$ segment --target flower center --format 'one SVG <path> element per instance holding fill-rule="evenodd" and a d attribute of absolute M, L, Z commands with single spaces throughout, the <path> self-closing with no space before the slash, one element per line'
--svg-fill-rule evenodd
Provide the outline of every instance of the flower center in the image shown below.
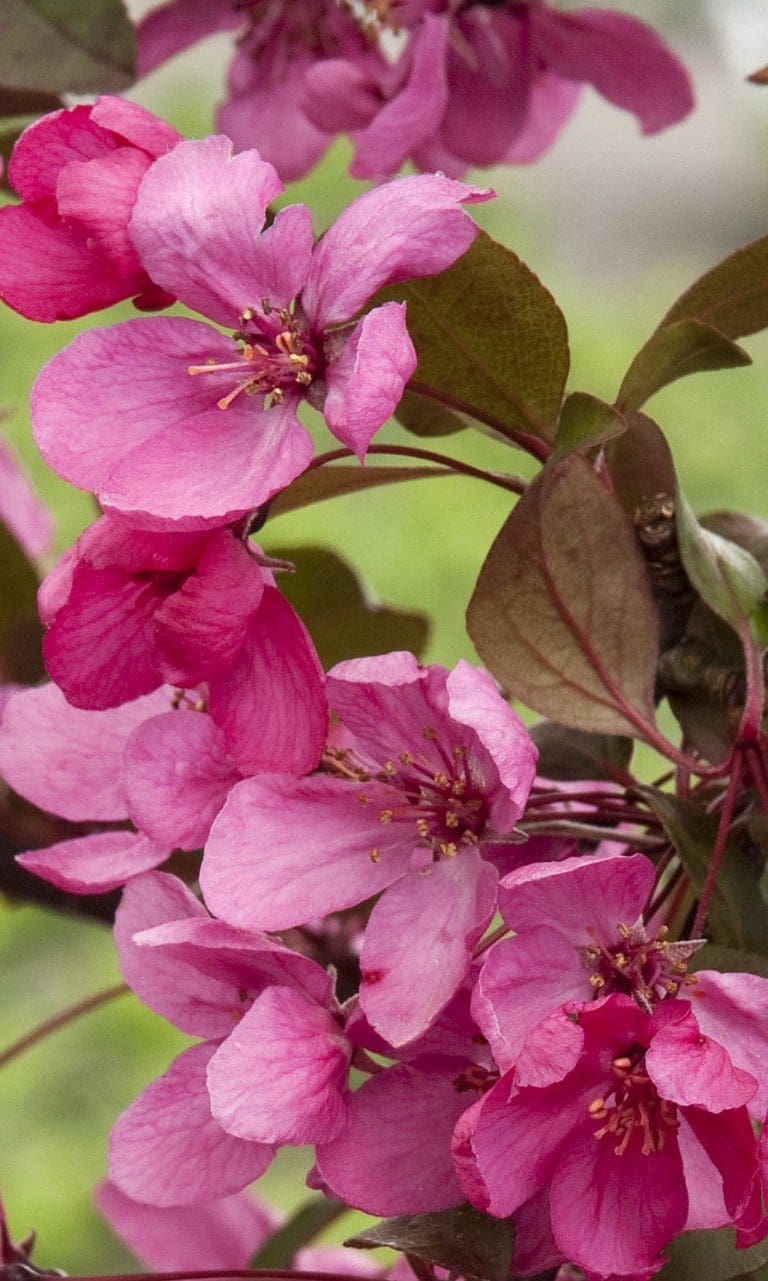
<path fill-rule="evenodd" d="M 661 1151 L 670 1132 L 674 1133 L 680 1125 L 674 1104 L 660 1098 L 645 1070 L 644 1055 L 640 1053 L 614 1059 L 612 1064 L 613 1084 L 606 1097 L 596 1098 L 589 1106 L 589 1113 L 595 1120 L 605 1122 L 593 1133 L 597 1140 L 608 1138 L 615 1143 L 614 1152 L 618 1157 L 626 1151 L 634 1135 L 640 1140 L 640 1152 L 645 1156 Z"/>
<path fill-rule="evenodd" d="M 629 995 L 649 1014 L 660 1000 L 676 996 L 682 984 L 694 981 L 686 977 L 690 957 L 701 945 L 700 940 L 689 943 L 670 943 L 667 938 L 668 930 L 664 925 L 655 937 L 649 937 L 642 922 L 632 927 L 618 924 L 621 943 L 606 945 L 600 940 L 594 930 L 590 930 L 595 940 L 595 944 L 579 949 L 584 967 L 591 972 L 589 980 L 596 997 L 616 993 Z"/>
<path fill-rule="evenodd" d="M 233 334 L 239 358 L 231 362 L 216 362 L 213 358 L 205 364 L 187 366 L 191 377 L 203 374 L 231 375 L 235 385 L 216 402 L 220 409 L 226 409 L 241 393 L 263 395 L 273 405 L 281 402 L 287 389 L 300 394 L 312 384 L 318 367 L 318 355 L 307 333 L 301 330 L 297 317 L 286 309 L 277 313 L 278 324 L 268 322 L 274 314 L 267 299 L 262 302 L 263 321 L 255 308 L 246 308 L 241 315 L 242 328 Z"/>

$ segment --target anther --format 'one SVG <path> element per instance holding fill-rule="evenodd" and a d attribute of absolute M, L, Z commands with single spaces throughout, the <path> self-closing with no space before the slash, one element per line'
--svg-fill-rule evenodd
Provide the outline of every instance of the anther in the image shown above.
<path fill-rule="evenodd" d="M 381 858 L 380 850 L 376 847 L 372 847 L 369 852 L 369 857 L 372 863 L 376 864 L 380 862 Z"/>

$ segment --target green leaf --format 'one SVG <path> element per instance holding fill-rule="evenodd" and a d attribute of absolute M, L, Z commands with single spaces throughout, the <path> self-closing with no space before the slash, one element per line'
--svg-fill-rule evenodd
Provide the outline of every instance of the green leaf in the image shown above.
<path fill-rule="evenodd" d="M 0 522 L 0 680 L 25 684 L 35 684 L 44 673 L 42 658 L 42 640 L 43 630 L 38 618 L 37 603 L 38 578 L 35 570 L 24 552 L 5 526 Z"/>
<path fill-rule="evenodd" d="M 270 517 L 275 517 L 328 499 L 335 498 L 381 486 L 428 478 L 452 476 L 456 474 L 444 467 L 368 466 L 328 465 L 305 472 L 272 500 L 269 509 Z"/>
<path fill-rule="evenodd" d="M 512 1222 L 493 1218 L 467 1205 L 441 1212 L 403 1216 L 386 1220 L 345 1241 L 346 1246 L 370 1249 L 387 1246 L 416 1257 L 433 1266 L 443 1267 L 473 1281 L 508 1281 L 511 1264 L 514 1239 Z"/>
<path fill-rule="evenodd" d="M 544 720 L 531 727 L 530 733 L 539 752 L 537 771 L 542 777 L 558 781 L 576 781 L 588 779 L 615 780 L 627 771 L 632 757 L 633 743 L 628 737 L 589 733 L 567 727 L 556 722 Z"/>
<path fill-rule="evenodd" d="M 730 340 L 737 339 L 759 331 L 768 325 L 768 237 L 763 237 L 733 254 L 697 281 L 673 306 L 661 322 L 659 329 L 665 329 L 675 322 L 695 319 L 710 325 Z"/>
<path fill-rule="evenodd" d="M 768 913 L 759 888 L 759 869 L 734 840 L 728 839 L 714 891 L 709 916 L 716 941 L 721 944 L 763 954 L 768 952 Z M 716 840 L 717 820 L 694 803 L 653 788 L 645 788 L 642 795 L 661 820 L 686 870 L 697 895 L 701 894 L 707 877 Z"/>
<path fill-rule="evenodd" d="M 689 970 L 693 972 L 710 969 L 725 973 L 753 973 L 763 977 L 768 977 L 768 957 L 741 949 L 725 947 L 719 944 L 708 943 L 695 954 L 689 963 Z"/>
<path fill-rule="evenodd" d="M 298 1250 L 314 1239 L 348 1210 L 342 1202 L 320 1196 L 305 1203 L 286 1223 L 270 1236 L 251 1261 L 250 1269 L 285 1269 L 292 1267 L 294 1256 Z"/>
<path fill-rule="evenodd" d="M 326 670 L 344 659 L 405 649 L 421 656 L 429 633 L 429 621 L 424 615 L 378 604 L 366 593 L 353 569 L 333 551 L 322 547 L 310 546 L 276 549 L 270 545 L 269 554 L 295 563 L 295 572 L 279 574 L 279 588 L 297 611 L 307 627 Z"/>
<path fill-rule="evenodd" d="M 719 510 L 699 517 L 700 525 L 747 550 L 755 558 L 768 578 L 768 521 L 755 515 L 727 510 Z"/>
<path fill-rule="evenodd" d="M 126 88 L 134 80 L 136 52 L 135 34 L 121 0 L 99 0 L 98 5 L 89 0 L 4 0 L 0 12 L 0 83 L 5 89 L 37 91 L 55 95 L 63 93 L 110 92 Z"/>
<path fill-rule="evenodd" d="M 395 412 L 396 419 L 405 427 L 414 434 L 421 437 L 439 437 L 454 434 L 470 425 L 470 419 L 453 411 L 446 407 L 410 391 L 406 390 Z"/>
<path fill-rule="evenodd" d="M 595 397 L 585 393 L 576 392 L 569 395 L 564 403 L 550 462 L 557 462 L 575 452 L 584 452 L 599 446 L 624 432 L 627 427 L 627 422 L 618 410 Z"/>
<path fill-rule="evenodd" d="M 733 1229 L 729 1227 L 713 1231 L 699 1231 L 684 1233 L 667 1247 L 669 1261 L 657 1275 L 656 1281 L 748 1281 L 755 1277 L 762 1281 L 761 1274 L 763 1266 L 768 1260 L 768 1239 L 747 1250 L 736 1250 Z"/>
<path fill-rule="evenodd" d="M 768 579 L 755 558 L 743 547 L 702 526 L 697 520 L 679 488 L 676 503 L 678 540 L 682 559 L 691 582 L 705 603 L 738 633 L 746 620 L 756 641 L 768 644 Z"/>
<path fill-rule="evenodd" d="M 375 305 L 390 299 L 407 302 L 409 332 L 419 357 L 412 388 L 455 411 L 473 416 L 513 443 L 533 444 L 554 439 L 570 362 L 566 323 L 552 296 L 529 269 L 512 252 L 481 232 L 467 253 L 443 273 L 389 287 L 374 298 Z"/>
<path fill-rule="evenodd" d="M 656 617 L 645 567 L 631 527 L 619 504 L 582 457 L 574 455 L 546 469 L 521 499 L 494 542 L 484 564 L 467 613 L 467 628 L 481 658 L 503 687 L 537 711 L 572 728 L 601 733 L 644 736 L 644 727 L 654 721 L 653 687 L 658 654 Z"/>
<path fill-rule="evenodd" d="M 624 378 L 616 400 L 619 409 L 637 410 L 656 392 L 676 380 L 692 373 L 743 366 L 752 363 L 750 356 L 715 328 L 694 319 L 678 321 L 658 329 L 638 352 Z"/>

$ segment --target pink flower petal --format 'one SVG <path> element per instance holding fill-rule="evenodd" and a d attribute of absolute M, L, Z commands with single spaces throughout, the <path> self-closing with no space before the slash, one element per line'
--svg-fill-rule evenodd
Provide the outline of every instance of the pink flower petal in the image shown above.
<path fill-rule="evenodd" d="M 518 933 L 543 925 L 565 936 L 575 947 L 593 945 L 598 940 L 606 944 L 619 943 L 618 923 L 631 927 L 642 913 L 652 889 L 655 875 L 653 866 L 644 855 L 607 857 L 573 857 L 560 862 L 527 866 L 512 872 L 502 879 L 499 890 L 499 908 L 508 924 Z"/>
<path fill-rule="evenodd" d="M 104 95 L 97 98 L 90 110 L 91 123 L 112 132 L 136 147 L 146 152 L 152 157 L 157 157 L 165 153 L 182 140 L 182 136 L 169 124 L 138 104 L 122 97 L 110 95 Z M 199 9 L 199 0 L 194 0 Z"/>
<path fill-rule="evenodd" d="M 141 272 L 141 264 L 128 235 L 128 224 L 140 183 L 152 160 L 136 148 L 124 147 L 97 159 L 69 163 L 60 175 L 57 184 L 56 195 L 59 212 L 62 218 L 76 225 L 80 224 L 83 232 L 122 278 Z"/>
<path fill-rule="evenodd" d="M 478 229 L 461 207 L 462 202 L 475 203 L 492 198 L 492 190 L 470 187 L 436 175 L 418 175 L 387 182 L 355 199 L 323 236 L 315 250 L 302 300 L 315 326 L 325 329 L 329 324 L 350 319 L 380 287 L 406 279 L 434 274 L 448 267 L 470 247 Z"/>
<path fill-rule="evenodd" d="M 155 163 L 140 186 L 130 226 L 130 236 L 151 279 L 194 310 L 230 329 L 238 328 L 243 309 L 259 306 L 266 293 L 257 271 L 262 252 L 260 238 L 267 206 L 283 189 L 275 169 L 252 150 L 233 156 L 231 141 L 222 135 L 195 141 L 184 141 Z M 305 270 L 310 262 L 304 222 L 299 223 L 295 245 L 292 236 L 277 235 L 289 261 L 296 249 L 304 258 Z M 279 309 L 287 305 L 294 294 L 281 292 L 281 297 L 269 300 Z M 294 278 L 295 265 L 286 267 L 289 280 Z M 273 254 L 269 260 L 273 269 L 277 265 Z"/>
<path fill-rule="evenodd" d="M 519 133 L 529 108 L 531 90 L 536 77 L 537 63 L 531 51 L 527 20 L 529 9 L 503 5 L 490 14 L 474 5 L 461 13 L 447 51 L 448 99 L 440 137 L 442 144 L 463 163 L 484 167 L 499 163 Z"/>
<path fill-rule="evenodd" d="M 758 1087 L 755 1078 L 733 1064 L 726 1050 L 716 1041 L 702 1034 L 694 1017 L 689 1014 L 678 1021 L 670 1021 L 654 1036 L 646 1055 L 647 1072 L 662 1097 L 680 1105 L 704 1108 L 709 1112 L 716 1113 L 741 1107 L 753 1099 Z"/>
<path fill-rule="evenodd" d="M 0 438 L 0 518 L 28 556 L 34 559 L 40 557 L 49 549 L 53 538 L 54 528 L 53 516 L 48 508 L 37 496 L 17 461 L 10 445 Z"/>
<path fill-rule="evenodd" d="M 209 708 L 212 719 L 222 728 L 229 752 L 242 774 L 269 771 L 301 774 L 316 768 L 323 750 L 328 721 L 324 674 L 311 638 L 293 608 L 274 587 L 265 587 L 259 608 L 251 616 L 243 646 L 232 664 L 209 677 Z"/>
<path fill-rule="evenodd" d="M 233 924 L 247 928 L 282 929 L 365 901 L 400 877 L 409 865 L 412 847 L 409 831 L 402 832 L 397 824 L 382 825 L 378 814 L 392 803 L 392 790 L 374 783 L 360 787 L 319 775 L 304 779 L 276 775 L 245 780 L 234 788 L 211 830 L 199 879 L 210 910 Z"/>
<path fill-rule="evenodd" d="M 237 30 L 243 25 L 244 17 L 237 9 L 221 4 L 221 0 L 171 0 L 153 8 L 137 26 L 138 61 L 137 74 L 141 79 L 176 54 L 190 47 L 202 39 L 219 31 Z"/>
<path fill-rule="evenodd" d="M 122 758 L 126 742 L 134 728 L 147 718 L 167 709 L 169 703 L 167 691 L 162 690 L 107 712 L 86 711 L 71 707 L 56 686 L 46 685 L 17 693 L 8 703 L 0 732 L 0 773 L 13 789 L 39 807 L 73 821 L 105 821 L 126 819 L 128 815 L 122 784 Z"/>
<path fill-rule="evenodd" d="M 469 971 L 473 946 L 492 917 L 495 906 L 497 878 L 495 869 L 483 861 L 476 850 L 464 849 L 454 859 L 444 859 L 405 876 L 387 890 L 374 907 L 367 926 L 361 956 L 360 1006 L 373 1026 L 394 1046 L 402 1045 L 424 1032 L 447 1004 Z"/>
<path fill-rule="evenodd" d="M 695 1107 L 685 1108 L 684 1116 L 693 1133 L 722 1178 L 722 1191 L 724 1202 L 731 1220 L 738 1220 L 744 1213 L 752 1223 L 762 1217 L 758 1169 L 758 1148 L 756 1136 L 746 1108 L 739 1108 L 713 1115 L 708 1111 Z"/>
<path fill-rule="evenodd" d="M 450 750 L 456 737 L 455 728 L 447 717 L 447 700 L 444 692 L 446 672 L 439 667 L 421 668 L 413 654 L 401 651 L 369 658 L 353 659 L 337 664 L 328 674 L 327 688 L 330 706 L 370 763 L 379 767 L 389 760 L 396 762 L 404 751 L 419 761 L 426 759 L 430 771 L 444 770 L 446 764 L 434 739 Z"/>
<path fill-rule="evenodd" d="M 689 1200 L 689 1211 L 684 1230 L 690 1231 L 723 1227 L 732 1220 L 724 1204 L 722 1176 L 695 1136 L 686 1118 L 681 1116 L 677 1139 L 683 1161 L 686 1184 Z"/>
<path fill-rule="evenodd" d="M 329 428 L 340 441 L 354 451 L 362 462 L 373 436 L 394 412 L 401 399 L 406 384 L 416 367 L 416 354 L 407 330 L 405 305 L 392 302 L 374 309 L 355 326 L 338 359 L 329 366 L 326 376 L 327 393 L 323 411 Z"/>
<path fill-rule="evenodd" d="M 447 1070 L 422 1070 L 410 1065 L 400 1065 L 373 1076 L 351 1096 L 349 1124 L 338 1138 L 317 1148 L 318 1168 L 322 1179 L 347 1205 L 378 1216 L 440 1211 L 460 1204 L 465 1196 L 452 1167 L 450 1144 L 452 1130 L 472 1097 L 456 1090 L 450 1061 L 446 1061 Z M 456 1077 L 461 1071 L 461 1060 L 453 1061 Z"/>
<path fill-rule="evenodd" d="M 8 167 L 8 180 L 20 197 L 26 201 L 41 201 L 55 196 L 57 180 L 64 166 L 74 161 L 82 161 L 105 156 L 116 149 L 117 144 L 111 133 L 93 120 L 91 107 L 81 104 L 69 110 L 56 111 L 42 117 L 25 129 L 15 145 Z"/>
<path fill-rule="evenodd" d="M 297 1144 L 326 1142 L 334 1138 L 346 1123 L 349 1105 L 347 1078 L 351 1048 L 329 1012 L 297 991 L 275 986 L 263 992 L 214 1055 L 208 1069 L 208 1084 L 213 1114 L 228 1133 L 262 1143 Z"/>
<path fill-rule="evenodd" d="M 683 119 L 695 106 L 692 88 L 686 68 L 671 50 L 649 26 L 628 15 L 600 9 L 584 9 L 569 13 L 558 12 L 547 4 L 533 7 L 530 12 L 535 49 L 538 56 L 558 74 L 567 78 L 590 83 L 609 101 L 636 114 L 644 134 L 655 132 Z"/>
<path fill-rule="evenodd" d="M 696 982 L 684 992 L 691 1001 L 701 1032 L 726 1046 L 733 1063 L 751 1074 L 758 1083 L 758 1091 L 748 1107 L 754 1118 L 762 1122 L 768 1108 L 768 979 L 757 975 L 736 973 L 726 974 L 715 971 L 700 971 L 695 976 Z"/>
<path fill-rule="evenodd" d="M 611 1135 L 596 1140 L 594 1132 L 599 1123 L 586 1121 L 565 1145 L 554 1170 L 550 1192 L 552 1225 L 556 1242 L 566 1256 L 584 1268 L 604 1276 L 631 1276 L 649 1269 L 649 1275 L 660 1266 L 660 1251 L 684 1228 L 688 1207 L 681 1156 L 676 1142 L 671 1138 L 661 1150 L 644 1156 L 638 1129 L 621 1155 L 615 1153 L 615 1141 Z"/>
<path fill-rule="evenodd" d="M 532 85 L 528 101 L 526 114 L 515 140 L 507 149 L 503 157 L 504 162 L 510 164 L 528 164 L 537 160 L 552 147 L 575 111 L 581 98 L 583 86 L 573 81 L 564 79 L 550 72 L 541 70 Z"/>
<path fill-rule="evenodd" d="M 212 822 L 220 810 L 230 790 L 241 777 L 227 753 L 222 733 L 207 715 L 175 710 L 143 722 L 128 739 L 123 760 L 125 794 L 131 819 L 146 835 L 170 848 L 200 849 L 208 836 Z"/>
<path fill-rule="evenodd" d="M 240 1140 L 225 1133 L 211 1115 L 205 1081 L 206 1066 L 217 1046 L 202 1043 L 187 1050 L 174 1061 L 164 1076 L 151 1083 L 117 1121 L 110 1136 L 110 1178 L 127 1196 L 160 1207 L 198 1204 L 239 1190 L 261 1175 L 272 1160 L 273 1148 Z"/>
<path fill-rule="evenodd" d="M 287 183 L 304 176 L 315 166 L 329 146 L 332 138 L 310 120 L 301 106 L 305 73 L 315 62 L 315 56 L 308 51 L 305 56 L 293 49 L 288 60 L 280 58 L 276 74 L 271 77 L 267 59 L 262 55 L 255 61 L 246 40 L 230 63 L 228 100 L 218 109 L 217 127 L 232 140 L 237 151 L 242 151 L 255 146 L 262 157 L 274 165 Z M 275 40 L 272 53 L 280 55 L 280 42 Z M 285 103 L 292 102 L 292 110 L 285 110 Z"/>
<path fill-rule="evenodd" d="M 170 849 L 150 841 L 142 835 L 126 831 L 107 831 L 59 842 L 45 849 L 32 851 L 16 856 L 21 866 L 60 888 L 74 894 L 103 893 L 121 886 L 132 877 L 156 867 L 169 857 Z"/>
<path fill-rule="evenodd" d="M 272 1206 L 248 1192 L 242 1192 L 191 1207 L 157 1207 L 133 1200 L 106 1180 L 95 1189 L 94 1198 L 98 1211 L 129 1250 L 150 1269 L 160 1271 L 246 1269 L 252 1257 L 279 1225 L 279 1218 Z"/>

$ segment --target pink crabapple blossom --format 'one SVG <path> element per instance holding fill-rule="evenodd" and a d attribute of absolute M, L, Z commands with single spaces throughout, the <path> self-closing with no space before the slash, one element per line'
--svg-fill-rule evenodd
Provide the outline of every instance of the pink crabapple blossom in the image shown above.
<path fill-rule="evenodd" d="M 251 150 L 233 157 L 228 139 L 215 137 L 180 145 L 151 167 L 140 187 L 130 226 L 131 238 L 151 278 L 191 308 L 235 334 L 183 317 L 142 319 L 84 333 L 45 366 L 33 389 L 32 408 L 35 438 L 46 460 L 60 476 L 96 493 L 103 505 L 193 530 L 212 521 L 223 524 L 257 507 L 301 473 L 312 459 L 312 439 L 295 414 L 304 398 L 323 412 L 331 432 L 362 459 L 372 437 L 396 408 L 417 360 L 406 326 L 405 306 L 390 301 L 353 320 L 382 285 L 443 270 L 469 248 L 478 231 L 460 204 L 487 200 L 493 193 L 433 175 L 400 179 L 356 198 L 314 247 L 310 211 L 303 205 L 282 209 L 264 231 L 266 205 L 283 189 L 275 170 Z"/>
<path fill-rule="evenodd" d="M 34 491 L 19 464 L 10 444 L 0 435 L 0 521 L 4 524 L 26 554 L 33 559 L 38 559 L 50 550 L 54 532 L 54 520 L 51 512 Z"/>
<path fill-rule="evenodd" d="M 223 733 L 226 750 L 244 773 L 265 769 L 302 773 L 315 767 L 321 755 L 327 723 L 323 672 L 312 641 L 297 614 L 276 588 L 271 573 L 259 563 L 260 552 L 225 528 L 192 533 L 154 532 L 139 529 L 108 513 L 88 529 L 44 582 L 40 595 L 41 616 L 49 629 L 43 645 L 48 672 L 74 706 L 96 709 L 111 708 L 167 683 L 187 690 L 205 685 L 204 704 Z"/>
<path fill-rule="evenodd" d="M 351 1049 L 345 1037 L 330 975 L 317 964 L 264 934 L 248 933 L 215 920 L 181 882 L 165 873 L 148 872 L 127 885 L 115 922 L 115 937 L 124 977 L 142 1001 L 186 1033 L 203 1039 L 178 1057 L 163 1077 L 152 1083 L 117 1121 L 110 1140 L 110 1178 L 128 1197 L 162 1207 L 194 1204 L 240 1190 L 267 1169 L 277 1143 L 303 1144 L 331 1139 L 346 1123 L 349 1105 L 347 1078 Z"/>
<path fill-rule="evenodd" d="M 182 139 L 173 128 L 138 105 L 118 97 L 103 96 L 90 106 L 81 105 L 45 116 L 28 127 L 17 141 L 8 168 L 8 178 L 22 202 L 0 209 L 0 297 L 15 310 L 32 320 L 47 322 L 78 317 L 131 297 L 140 309 L 162 308 L 174 300 L 147 275 L 129 235 L 129 221 L 140 182 L 156 158 L 169 152 Z"/>
<path fill-rule="evenodd" d="M 767 1083 L 764 1032 L 761 1064 L 742 1052 L 735 1021 L 724 1044 L 705 1032 L 691 1001 L 670 997 L 649 1014 L 627 995 L 615 993 L 591 1003 L 570 1002 L 537 1028 L 522 1055 L 474 1109 L 470 1124 L 455 1135 L 457 1166 L 470 1201 L 500 1218 L 513 1214 L 535 1194 L 549 1194 L 552 1231 L 559 1250 L 593 1277 L 650 1278 L 662 1267 L 664 1247 L 683 1230 L 736 1224 L 738 1245 L 752 1244 L 762 1213 L 758 1146 L 750 1117 L 750 1107 L 759 1115 Z M 742 1022 L 753 1042 L 760 1033 Z M 753 975 L 715 976 L 752 980 Z"/>
<path fill-rule="evenodd" d="M 374 1026 L 392 1045 L 401 1045 L 425 1031 L 468 973 L 471 952 L 495 910 L 498 873 L 495 859 L 505 860 L 505 841 L 520 818 L 535 774 L 536 750 L 521 720 L 508 706 L 487 674 L 462 661 L 450 672 L 438 666 L 421 668 L 412 654 L 401 652 L 340 663 L 328 674 L 328 701 L 340 724 L 331 733 L 321 772 L 303 779 L 276 774 L 248 780 L 234 788 L 211 831 L 201 871 L 201 885 L 210 908 L 221 917 L 243 927 L 279 930 L 380 896 L 371 913 L 362 950 L 361 1006 Z"/>

